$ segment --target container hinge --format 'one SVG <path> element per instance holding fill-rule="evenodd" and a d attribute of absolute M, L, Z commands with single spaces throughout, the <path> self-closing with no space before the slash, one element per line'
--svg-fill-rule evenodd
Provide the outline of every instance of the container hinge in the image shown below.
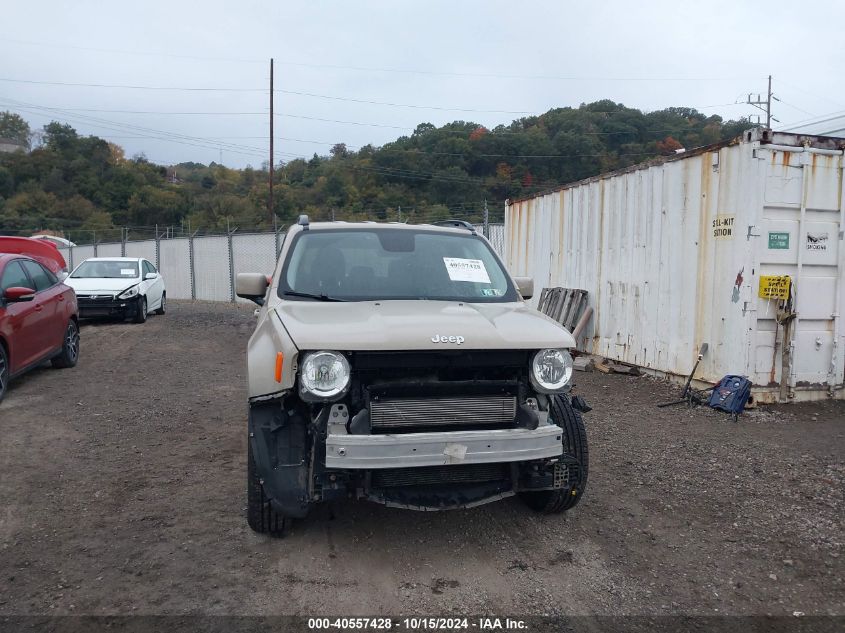
<path fill-rule="evenodd" d="M 747 235 L 747 241 L 749 241 L 751 237 L 758 237 L 761 235 L 759 232 L 755 233 L 754 230 L 757 229 L 756 225 L 750 225 L 748 226 Z"/>

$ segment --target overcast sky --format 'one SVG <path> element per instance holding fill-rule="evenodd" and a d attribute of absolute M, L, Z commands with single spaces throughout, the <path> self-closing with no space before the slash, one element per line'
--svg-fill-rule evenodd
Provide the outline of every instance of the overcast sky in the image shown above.
<path fill-rule="evenodd" d="M 129 157 L 141 152 L 160 163 L 221 161 L 230 166 L 260 165 L 268 157 L 269 57 L 276 59 L 276 160 L 327 152 L 333 143 L 344 142 L 353 148 L 369 143 L 380 145 L 412 130 L 420 122 L 474 121 L 490 127 L 527 115 L 606 98 L 645 110 L 684 105 L 732 119 L 758 112 L 748 105 L 733 105 L 752 92 L 765 94 L 767 74 L 774 75 L 775 116 L 785 125 L 845 110 L 845 38 L 845 1 L 719 1 L 696 2 L 433 0 L 402 1 L 346 0 L 193 2 L 147 0 L 143 2 L 50 1 L 4 2 L 0 55 L 0 108 L 19 112 L 36 129 L 53 119 L 72 124 L 80 133 L 97 135 L 122 145 Z"/>

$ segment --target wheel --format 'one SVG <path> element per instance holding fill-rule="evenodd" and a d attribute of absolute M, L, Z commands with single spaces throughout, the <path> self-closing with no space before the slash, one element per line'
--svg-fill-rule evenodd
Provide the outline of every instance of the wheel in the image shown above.
<path fill-rule="evenodd" d="M 570 484 L 562 489 L 537 491 L 524 491 L 519 493 L 520 498 L 531 508 L 539 512 L 550 514 L 563 512 L 576 506 L 585 492 L 587 483 L 589 460 L 588 445 L 585 427 L 580 413 L 573 408 L 568 397 L 562 396 L 552 396 L 550 414 L 553 421 L 563 429 L 564 453 L 578 460 L 578 465 L 570 465 Z"/>
<path fill-rule="evenodd" d="M 160 307 L 155 311 L 156 316 L 157 315 L 164 315 L 166 311 L 166 294 L 162 294 Z"/>
<path fill-rule="evenodd" d="M 64 336 L 62 350 L 60 354 L 52 359 L 52 366 L 58 368 L 70 368 L 75 366 L 78 361 L 80 346 L 80 339 L 78 326 L 74 320 L 69 321 Z"/>
<path fill-rule="evenodd" d="M 247 521 L 251 529 L 258 533 L 265 534 L 275 537 L 283 537 L 289 519 L 283 515 L 275 511 L 264 493 L 261 481 L 253 455 L 252 443 L 248 438 L 247 493 Z"/>
<path fill-rule="evenodd" d="M 146 321 L 148 312 L 147 311 L 147 301 L 145 296 L 142 296 L 139 301 L 139 305 L 138 310 L 134 319 L 134 323 L 143 323 Z"/>
<path fill-rule="evenodd" d="M 8 357 L 5 347 L 1 342 L 0 345 L 0 402 L 2 401 L 7 389 L 10 376 L 10 369 Z"/>

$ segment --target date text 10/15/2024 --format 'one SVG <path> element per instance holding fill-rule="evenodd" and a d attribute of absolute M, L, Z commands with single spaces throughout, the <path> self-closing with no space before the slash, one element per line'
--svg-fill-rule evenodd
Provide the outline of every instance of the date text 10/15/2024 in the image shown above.
<path fill-rule="evenodd" d="M 307 623 L 308 630 L 344 630 L 348 631 L 361 630 L 399 630 L 412 631 L 441 630 L 445 631 L 452 630 L 528 630 L 528 623 L 521 619 L 480 616 L 475 618 L 461 617 L 412 617 L 394 618 L 364 617 L 308 618 Z"/>

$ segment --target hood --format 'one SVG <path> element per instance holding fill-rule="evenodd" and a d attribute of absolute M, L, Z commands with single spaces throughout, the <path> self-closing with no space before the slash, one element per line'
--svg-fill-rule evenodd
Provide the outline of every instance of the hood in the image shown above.
<path fill-rule="evenodd" d="M 575 341 L 569 332 L 556 322 L 521 303 L 467 303 L 414 300 L 410 301 L 348 302 L 285 301 L 275 304 L 275 311 L 297 348 L 302 350 L 333 349 L 342 351 L 365 350 L 515 349 L 565 348 L 574 347 Z"/>
<path fill-rule="evenodd" d="M 140 278 L 73 278 L 69 277 L 64 280 L 65 284 L 73 288 L 77 293 L 84 294 L 114 294 L 125 290 L 134 285 L 140 284 Z"/>
<path fill-rule="evenodd" d="M 23 255 L 33 258 L 57 275 L 67 268 L 66 261 L 54 243 L 38 239 L 0 236 L 0 253 L 9 253 Z"/>

